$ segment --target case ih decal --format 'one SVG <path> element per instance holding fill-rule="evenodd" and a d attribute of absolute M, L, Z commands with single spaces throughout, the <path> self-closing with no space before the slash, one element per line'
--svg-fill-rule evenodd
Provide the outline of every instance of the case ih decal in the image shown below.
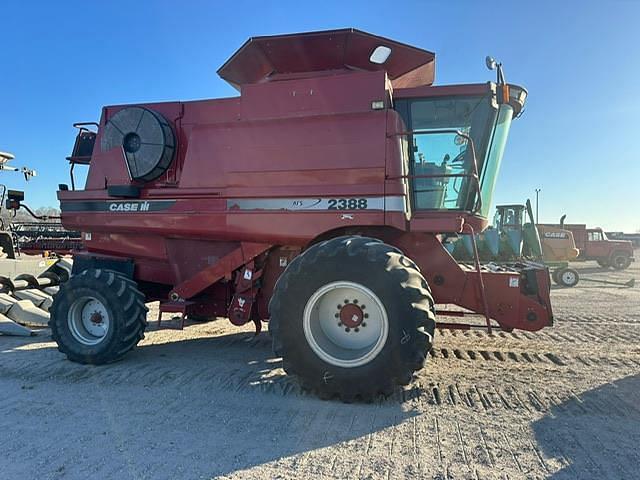
<path fill-rule="evenodd" d="M 61 202 L 61 211 L 66 212 L 103 212 L 126 213 L 142 213 L 166 210 L 175 204 L 177 200 L 157 200 L 153 201 L 100 201 L 78 202 Z"/>

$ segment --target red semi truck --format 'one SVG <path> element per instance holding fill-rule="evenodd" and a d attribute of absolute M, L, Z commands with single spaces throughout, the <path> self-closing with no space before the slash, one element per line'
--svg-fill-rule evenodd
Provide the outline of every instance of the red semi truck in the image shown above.
<path fill-rule="evenodd" d="M 75 255 L 73 277 L 62 286 L 51 309 L 51 329 L 60 350 L 75 362 L 99 364 L 117 360 L 139 343 L 147 323 L 145 301 L 160 300 L 160 312 L 178 312 L 184 317 L 226 317 L 235 325 L 268 320 L 276 355 L 282 357 L 284 369 L 321 396 L 369 400 L 411 380 L 413 372 L 422 367 L 434 341 L 436 303 L 462 306 L 448 315 L 481 314 L 489 328 L 537 330 L 552 324 L 548 270 L 537 264 L 523 264 L 491 269 L 458 264 L 439 241 L 440 233 L 471 233 L 484 230 L 510 125 L 523 109 L 527 90 L 505 82 L 500 65 L 488 60 L 489 68 L 498 68 L 498 82 L 434 87 L 435 53 L 352 29 L 249 39 L 219 70 L 220 76 L 241 91 L 239 96 L 221 99 L 104 107 L 96 130 L 81 125 L 70 163 L 90 165 L 84 190 L 62 185 L 58 193 L 64 226 L 83 231 L 84 250 Z M 439 328 L 477 328 L 477 324 L 438 322 Z"/>

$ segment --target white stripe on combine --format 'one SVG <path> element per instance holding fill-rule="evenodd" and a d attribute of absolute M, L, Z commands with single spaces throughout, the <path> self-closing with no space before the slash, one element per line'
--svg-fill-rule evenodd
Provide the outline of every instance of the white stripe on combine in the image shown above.
<path fill-rule="evenodd" d="M 383 211 L 404 211 L 405 200 L 403 196 L 364 196 L 360 197 L 331 197 L 299 198 L 272 198 L 250 199 L 227 199 L 227 210 L 261 210 L 310 211 L 329 211 L 333 210 L 340 211 L 374 210 Z"/>

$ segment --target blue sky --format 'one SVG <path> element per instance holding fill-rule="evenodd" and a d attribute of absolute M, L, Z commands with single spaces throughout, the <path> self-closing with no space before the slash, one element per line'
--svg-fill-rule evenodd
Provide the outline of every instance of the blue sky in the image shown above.
<path fill-rule="evenodd" d="M 295 1 L 225 2 L 181 1 L 37 2 L 3 2 L 0 11 L 3 25 L 0 52 L 0 149 L 16 154 L 15 165 L 26 165 L 39 171 L 38 176 L 26 185 L 18 174 L 4 173 L 1 181 L 14 188 L 27 189 L 27 200 L 33 207 L 58 205 L 54 195 L 58 183 L 68 183 L 67 157 L 75 140 L 72 122 L 98 120 L 101 106 L 110 104 L 235 96 L 235 91 L 216 76 L 215 70 L 250 36 L 345 27 L 355 27 L 437 52 L 436 84 L 482 82 L 495 78 L 484 66 L 484 57 L 489 53 L 504 63 L 507 80 L 527 87 L 530 93 L 526 112 L 513 126 L 494 200 L 498 203 L 520 202 L 540 187 L 540 221 L 552 222 L 566 212 L 568 222 L 598 225 L 611 230 L 640 230 L 640 157 L 638 153 L 640 105 L 640 1 L 560 2 L 457 2 Z"/>

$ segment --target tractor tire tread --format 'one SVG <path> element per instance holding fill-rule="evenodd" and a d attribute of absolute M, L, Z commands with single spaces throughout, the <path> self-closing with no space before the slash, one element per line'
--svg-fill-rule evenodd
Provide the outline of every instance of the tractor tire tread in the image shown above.
<path fill-rule="evenodd" d="M 277 281 L 269 306 L 271 316 L 269 325 L 275 355 L 283 358 L 283 368 L 288 374 L 297 376 L 302 389 L 314 392 L 322 398 L 339 397 L 342 401 L 349 402 L 358 399 L 368 402 L 380 396 L 389 396 L 397 385 L 405 385 L 411 382 L 414 372 L 423 368 L 432 346 L 435 332 L 435 310 L 433 297 L 426 281 L 413 261 L 404 256 L 398 249 L 374 238 L 349 236 L 330 239 L 314 245 L 294 259 Z M 381 276 L 385 276 L 385 282 L 394 292 L 395 310 L 404 313 L 389 319 L 390 327 L 401 331 L 402 341 L 391 347 L 398 348 L 399 352 L 389 353 L 390 365 L 385 367 L 385 374 L 364 374 L 356 379 L 329 381 L 311 373 L 306 360 L 301 357 L 300 349 L 295 347 L 290 334 L 284 334 L 292 329 L 292 322 L 302 322 L 301 316 L 291 315 L 290 309 L 300 312 L 300 305 L 293 306 L 298 297 L 290 294 L 291 287 L 295 288 L 309 280 L 310 272 L 321 271 L 324 263 L 340 258 L 344 273 L 349 272 L 349 267 L 365 262 Z M 335 375 L 340 376 L 343 369 L 326 364 L 329 369 L 337 371 Z M 365 373 L 370 363 L 357 368 Z M 304 336 L 296 342 L 307 344 Z"/>
<path fill-rule="evenodd" d="M 69 360 L 84 364 L 103 364 L 110 363 L 119 359 L 138 344 L 144 337 L 144 331 L 147 324 L 146 318 L 148 310 L 144 302 L 145 298 L 143 293 L 139 291 L 135 282 L 117 271 L 101 269 L 89 269 L 72 276 L 69 281 L 63 284 L 53 298 L 49 326 L 52 332 L 52 338 L 58 345 L 58 350 L 66 355 Z M 74 290 L 78 288 L 89 288 L 113 298 L 116 304 L 116 313 L 111 308 L 114 318 L 115 329 L 111 338 L 103 345 L 96 348 L 87 347 L 74 340 L 68 330 L 67 321 L 67 308 L 74 295 Z"/>

